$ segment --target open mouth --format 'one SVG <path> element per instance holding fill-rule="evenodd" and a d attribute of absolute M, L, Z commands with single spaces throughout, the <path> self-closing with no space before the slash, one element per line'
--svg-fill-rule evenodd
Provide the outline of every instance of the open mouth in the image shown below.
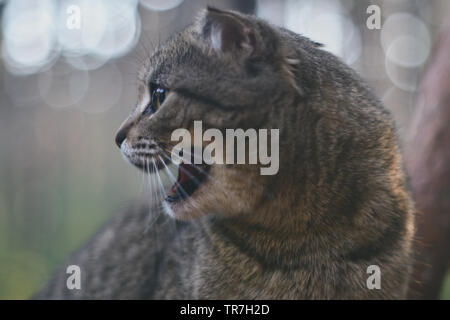
<path fill-rule="evenodd" d="M 175 203 L 188 198 L 196 191 L 205 180 L 208 174 L 209 166 L 201 165 L 197 165 L 181 163 L 178 167 L 178 177 L 176 182 L 172 186 L 165 200 L 170 203 Z"/>
<path fill-rule="evenodd" d="M 211 167 L 205 164 L 192 164 L 182 163 L 178 165 L 178 175 L 176 181 L 167 192 L 167 196 L 165 200 L 169 203 L 177 203 L 190 197 L 206 180 L 210 168 Z M 151 173 L 162 170 L 166 171 L 168 164 L 173 162 L 167 158 L 161 150 L 149 149 L 148 148 L 144 150 L 132 148 L 126 150 L 126 146 L 122 149 L 122 153 L 128 161 L 141 170 Z M 172 178 L 174 180 L 173 175 Z"/>

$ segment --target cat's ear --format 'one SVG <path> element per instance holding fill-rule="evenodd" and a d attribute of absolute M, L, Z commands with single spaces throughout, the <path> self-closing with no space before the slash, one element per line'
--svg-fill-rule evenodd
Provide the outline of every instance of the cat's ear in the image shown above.
<path fill-rule="evenodd" d="M 201 24 L 201 34 L 211 47 L 218 52 L 229 53 L 235 56 L 248 57 L 255 51 L 256 41 L 256 36 L 254 31 L 242 21 L 240 17 L 230 12 L 219 10 L 214 8 L 208 7 L 204 14 Z"/>

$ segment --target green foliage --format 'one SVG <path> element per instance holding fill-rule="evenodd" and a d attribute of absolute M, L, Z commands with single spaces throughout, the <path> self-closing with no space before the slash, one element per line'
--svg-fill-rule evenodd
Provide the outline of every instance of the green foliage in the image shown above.
<path fill-rule="evenodd" d="M 443 300 L 450 300 L 450 270 L 449 270 L 445 279 L 441 293 L 441 294 L 440 298 Z"/>
<path fill-rule="evenodd" d="M 81 245 L 113 214 L 125 206 L 127 201 L 137 197 L 139 193 L 134 184 L 139 185 L 139 181 L 134 179 L 122 180 L 111 178 L 108 183 L 96 180 L 95 176 L 70 177 L 70 184 L 65 181 L 67 176 L 61 177 L 54 175 L 43 178 L 40 182 L 41 187 L 30 185 L 17 191 L 9 201 L 0 195 L 0 299 L 27 299 L 43 285 L 53 271 L 70 253 Z"/>

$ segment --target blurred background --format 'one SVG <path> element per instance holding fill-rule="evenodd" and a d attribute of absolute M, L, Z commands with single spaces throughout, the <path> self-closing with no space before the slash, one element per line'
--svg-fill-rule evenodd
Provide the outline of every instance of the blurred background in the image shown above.
<path fill-rule="evenodd" d="M 333 52 L 363 76 L 396 118 L 401 141 L 405 140 L 416 104 L 419 81 L 437 38 L 449 19 L 450 1 L 388 0 L 371 1 L 341 0 L 261 0 L 257 1 L 149 0 L 0 0 L 1 29 L 0 76 L 0 299 L 26 299 L 47 280 L 53 269 L 86 240 L 110 217 L 145 192 L 139 172 L 124 162 L 114 142 L 115 131 L 134 106 L 137 92 L 135 84 L 140 61 L 150 54 L 153 46 L 187 25 L 205 4 L 252 13 L 325 44 L 325 49 Z M 377 5 L 381 10 L 381 28 L 372 30 L 367 27 L 369 5 Z M 450 300 L 450 279 L 448 275 L 439 297 Z"/>

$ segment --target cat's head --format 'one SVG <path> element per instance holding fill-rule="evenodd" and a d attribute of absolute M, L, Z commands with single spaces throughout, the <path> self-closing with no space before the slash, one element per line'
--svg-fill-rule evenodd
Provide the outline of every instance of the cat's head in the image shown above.
<path fill-rule="evenodd" d="M 212 128 L 218 129 L 226 138 L 226 129 L 268 129 L 279 129 L 282 139 L 288 108 L 292 108 L 293 102 L 301 98 L 302 92 L 295 74 L 298 62 L 290 47 L 283 41 L 279 30 L 256 18 L 233 12 L 208 8 L 199 17 L 195 23 L 160 47 L 149 58 L 140 75 L 139 95 L 136 107 L 117 133 L 116 142 L 127 159 L 136 166 L 144 170 L 152 171 L 156 170 L 165 171 L 165 166 L 170 162 L 172 147 L 179 142 L 171 140 L 172 134 L 176 129 L 186 129 L 194 135 L 194 121 L 201 121 L 203 131 Z M 218 213 L 229 216 L 253 211 L 267 199 L 267 195 L 274 192 L 272 184 L 283 179 L 283 162 L 280 158 L 280 170 L 275 175 L 261 176 L 261 164 L 218 164 L 193 166 L 185 164 L 180 166 L 178 180 L 181 187 L 174 183 L 174 193 L 165 200 L 165 205 L 176 218 L 185 219 L 211 213 Z M 268 153 L 272 148 L 268 134 Z M 289 148 L 282 140 L 279 145 Z M 259 152 L 245 148 L 247 152 Z M 284 114 L 284 120 L 279 116 Z"/>

